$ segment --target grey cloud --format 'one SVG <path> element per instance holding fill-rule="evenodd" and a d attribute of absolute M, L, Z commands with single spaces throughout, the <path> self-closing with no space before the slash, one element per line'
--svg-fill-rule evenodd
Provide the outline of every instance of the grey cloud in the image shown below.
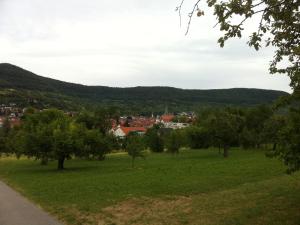
<path fill-rule="evenodd" d="M 210 27 L 205 28 L 203 20 L 212 18 L 206 17 L 201 21 L 193 21 L 193 32 L 184 38 L 184 28 L 180 30 L 178 16 L 174 10 L 179 1 L 175 0 L 127 0 L 100 0 L 25 0 L 0 0 L 0 60 L 17 64 L 39 74 L 55 78 L 78 83 L 94 85 L 131 86 L 141 85 L 146 86 L 156 85 L 206 89 L 211 88 L 252 87 L 289 90 L 287 77 L 271 77 L 268 73 L 268 62 L 272 59 L 273 49 L 266 49 L 256 52 L 246 45 L 246 38 L 241 40 L 231 40 L 222 50 L 217 43 L 217 33 Z M 190 7 L 185 7 L 183 24 Z M 7 41 L 11 46 L 5 45 Z M 121 23 L 127 19 L 126 23 Z"/>

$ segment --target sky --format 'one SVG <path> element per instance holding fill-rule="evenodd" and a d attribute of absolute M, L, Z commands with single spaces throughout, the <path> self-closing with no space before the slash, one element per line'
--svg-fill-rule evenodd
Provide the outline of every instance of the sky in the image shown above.
<path fill-rule="evenodd" d="M 206 8 L 204 4 L 199 6 L 205 11 L 205 16 L 193 18 L 189 33 L 185 35 L 188 18 L 188 14 L 192 8 L 194 0 L 186 0 L 182 10 L 182 26 L 180 26 L 180 20 L 175 8 L 180 4 L 180 0 L 67 0 L 0 0 L 0 62 L 11 63 L 40 75 L 60 80 L 87 85 L 97 85 L 117 87 L 152 86 L 169 86 L 188 89 L 210 89 L 243 87 L 250 88 L 258 88 L 290 91 L 288 78 L 284 75 L 270 75 L 267 70 L 273 55 L 273 48 L 266 48 L 257 52 L 247 46 L 247 36 L 257 28 L 257 18 L 246 24 L 245 34 L 244 38 L 229 40 L 224 49 L 218 46 L 217 41 L 221 34 L 214 26 L 216 21 L 210 10 Z"/>

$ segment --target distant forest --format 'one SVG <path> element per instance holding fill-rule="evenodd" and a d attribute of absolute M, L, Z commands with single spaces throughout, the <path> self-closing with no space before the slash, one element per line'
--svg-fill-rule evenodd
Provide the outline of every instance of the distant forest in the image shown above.
<path fill-rule="evenodd" d="M 79 110 L 83 108 L 102 106 L 114 106 L 119 107 L 125 112 L 135 112 L 147 114 L 150 113 L 162 113 L 167 106 L 170 111 L 174 112 L 187 111 L 193 111 L 203 107 L 234 106 L 246 107 L 264 104 L 270 104 L 280 97 L 288 95 L 288 93 L 281 91 L 239 88 L 229 89 L 201 90 L 188 90 L 169 87 L 147 87 L 117 88 L 101 86 L 88 86 L 60 81 L 40 76 L 16 66 L 4 63 L 0 65 L 0 104 L 15 103 L 21 106 L 33 106 L 39 108 L 49 108 L 54 107 L 66 110 Z"/>

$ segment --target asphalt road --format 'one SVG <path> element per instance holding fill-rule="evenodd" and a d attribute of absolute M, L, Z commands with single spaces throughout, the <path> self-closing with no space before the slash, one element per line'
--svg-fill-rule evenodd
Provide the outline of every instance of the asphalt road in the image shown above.
<path fill-rule="evenodd" d="M 0 225 L 63 225 L 60 223 L 40 208 L 36 206 L 30 202 L 18 193 L 13 190 L 4 183 L 0 181 Z"/>

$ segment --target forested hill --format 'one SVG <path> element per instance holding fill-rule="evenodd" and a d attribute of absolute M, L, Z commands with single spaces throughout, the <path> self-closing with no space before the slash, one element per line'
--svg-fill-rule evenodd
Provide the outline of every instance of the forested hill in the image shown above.
<path fill-rule="evenodd" d="M 166 105 L 171 110 L 189 110 L 201 106 L 224 105 L 233 105 L 244 106 L 271 103 L 279 97 L 288 94 L 281 91 L 254 89 L 235 88 L 231 89 L 199 90 L 189 90 L 167 87 L 144 87 L 122 88 L 116 88 L 101 86 L 88 86 L 64 82 L 40 76 L 11 64 L 4 63 L 0 65 L 0 103 L 6 103 L 10 101 L 20 104 L 34 103 L 44 107 L 51 107 L 70 108 L 84 104 L 97 104 L 114 105 L 124 107 L 137 109 L 141 107 L 145 110 L 159 111 L 163 111 Z"/>

